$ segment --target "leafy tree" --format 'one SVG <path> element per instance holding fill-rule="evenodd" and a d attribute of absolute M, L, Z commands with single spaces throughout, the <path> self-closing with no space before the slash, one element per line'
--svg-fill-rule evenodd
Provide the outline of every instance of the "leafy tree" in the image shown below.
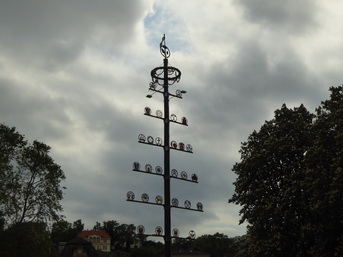
<path fill-rule="evenodd" d="M 56 250 L 51 241 L 49 237 L 49 233 L 47 230 L 46 224 L 40 223 L 26 222 L 28 223 L 18 223 L 10 226 L 2 233 L 0 235 L 1 244 L 0 245 L 0 256 L 13 257 L 35 257 L 39 256 L 52 257 L 57 255 Z"/>
<path fill-rule="evenodd" d="M 307 190 L 311 197 L 309 203 L 312 222 L 306 226 L 306 236 L 312 240 L 310 253 L 314 256 L 343 256 L 343 164 L 343 86 L 330 88 L 331 93 L 330 99 L 322 102 L 320 107 L 316 111 L 317 116 L 314 126 L 315 135 L 313 147 L 309 151 L 306 159 L 308 168 L 306 173 L 309 186 Z"/>
<path fill-rule="evenodd" d="M 248 229 L 247 246 L 244 253 L 250 256 L 282 256 L 282 253 L 288 253 L 288 256 L 297 256 L 299 232 L 307 214 L 303 202 L 307 200 L 303 190 L 307 187 L 303 182 L 305 166 L 304 161 L 305 155 L 312 143 L 312 125 L 313 115 L 309 113 L 303 105 L 292 110 L 283 105 L 280 110 L 276 110 L 274 119 L 265 123 L 258 132 L 254 131 L 249 137 L 247 142 L 242 143 L 241 151 L 241 162 L 234 165 L 233 170 L 238 176 L 235 185 L 235 193 L 229 201 L 243 206 L 240 212 L 242 217 L 240 222 L 248 221 Z"/>
<path fill-rule="evenodd" d="M 343 193 L 342 189 L 343 175 L 342 169 L 343 145 L 343 87 L 331 88 L 331 99 L 324 102 L 317 110 L 316 115 L 310 114 L 303 105 L 292 110 L 283 105 L 280 110 L 275 111 L 274 119 L 265 123 L 258 132 L 254 131 L 249 137 L 247 142 L 242 143 L 241 152 L 241 162 L 235 164 L 233 170 L 238 176 L 235 183 L 235 193 L 229 201 L 241 205 L 241 223 L 247 221 L 248 229 L 244 247 L 240 256 L 342 256 L 343 228 Z"/>
<path fill-rule="evenodd" d="M 60 186 L 61 181 L 65 179 L 64 173 L 49 155 L 50 147 L 41 142 L 35 141 L 31 144 L 27 143 L 22 135 L 15 131 L 15 128 L 10 128 L 0 123 L 0 166 L 1 170 L 0 175 L 0 209 L 7 224 L 11 224 L 27 222 L 38 222 L 51 220 L 55 220 L 59 218 L 58 212 L 63 210 L 59 202 L 63 197 L 62 189 Z"/>
<path fill-rule="evenodd" d="M 72 223 L 70 223 L 64 220 L 60 220 L 58 221 L 53 223 L 52 225 L 51 234 L 51 238 L 55 245 L 57 245 L 59 241 L 60 242 L 67 242 L 73 239 L 78 236 L 79 233 L 83 230 L 84 226 L 84 225 L 81 220 L 78 220 Z"/>

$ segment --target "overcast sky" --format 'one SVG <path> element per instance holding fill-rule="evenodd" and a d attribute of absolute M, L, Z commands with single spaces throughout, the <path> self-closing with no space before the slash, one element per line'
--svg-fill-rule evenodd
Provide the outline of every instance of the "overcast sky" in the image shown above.
<path fill-rule="evenodd" d="M 193 206 L 202 201 L 205 213 L 172 209 L 172 228 L 178 228 L 181 236 L 186 236 L 192 228 L 198 236 L 218 232 L 231 236 L 245 234 L 245 225 L 239 225 L 239 207 L 227 202 L 233 193 L 235 176 L 231 170 L 234 163 L 240 161 L 239 146 L 251 133 L 273 117 L 274 111 L 284 103 L 289 107 L 296 107 L 302 103 L 312 112 L 324 100 L 329 98 L 328 87 L 342 85 L 343 25 L 342 14 L 343 4 L 339 1 L 299 0 L 211 0 L 97 0 L 61 0 L 57 1 L 35 0 L 0 0 L 0 122 L 15 127 L 31 141 L 36 139 L 52 146 L 51 155 L 66 173 L 63 213 L 70 222 L 81 219 L 90 230 L 97 221 L 116 220 L 120 223 L 144 225 L 146 233 L 154 233 L 156 226 L 163 226 L 163 207 L 126 202 L 126 192 L 133 191 L 139 200 L 142 193 L 148 193 L 152 202 L 156 195 L 163 195 L 163 177 L 132 172 L 132 162 L 137 161 L 142 165 L 163 166 L 163 149 L 137 143 L 139 133 L 163 138 L 163 122 L 143 115 L 145 106 L 149 106 L 153 112 L 164 109 L 162 95 L 155 94 L 152 99 L 147 98 L 151 70 L 164 62 L 158 47 L 164 32 L 171 55 L 168 62 L 182 71 L 181 81 L 169 88 L 172 93 L 179 89 L 188 91 L 182 100 L 173 98 L 170 102 L 170 113 L 188 119 L 189 127 L 171 124 L 171 140 L 192 144 L 194 153 L 171 152 L 171 168 L 199 176 L 199 185 L 174 179 L 171 183 L 171 196 L 177 198 L 182 206 L 185 200 L 190 200 Z"/>

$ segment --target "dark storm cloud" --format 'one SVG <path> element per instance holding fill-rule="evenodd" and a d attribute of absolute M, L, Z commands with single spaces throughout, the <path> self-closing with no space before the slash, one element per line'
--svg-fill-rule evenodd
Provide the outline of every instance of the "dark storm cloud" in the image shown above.
<path fill-rule="evenodd" d="M 316 5 L 316 1 L 307 0 L 303 1 L 291 0 L 282 1 L 254 0 L 243 0 L 236 3 L 244 8 L 244 12 L 247 18 L 253 22 L 260 24 L 273 29 L 283 29 L 292 33 L 303 33 L 307 30 L 312 27 L 316 24 L 315 19 L 315 15 L 317 10 Z"/>

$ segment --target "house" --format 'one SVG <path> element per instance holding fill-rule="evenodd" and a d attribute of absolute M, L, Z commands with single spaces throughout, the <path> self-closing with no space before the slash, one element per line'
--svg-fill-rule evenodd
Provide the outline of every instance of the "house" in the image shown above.
<path fill-rule="evenodd" d="M 104 231 L 90 230 L 86 230 L 88 231 L 83 231 L 79 233 L 78 237 L 82 238 L 82 239 L 86 240 L 91 243 L 96 250 L 104 252 L 110 252 L 111 250 L 111 238 L 108 233 L 107 233 Z"/>
<path fill-rule="evenodd" d="M 66 244 L 59 257 L 99 257 L 99 255 L 91 243 L 81 238 L 77 237 L 66 243 Z"/>

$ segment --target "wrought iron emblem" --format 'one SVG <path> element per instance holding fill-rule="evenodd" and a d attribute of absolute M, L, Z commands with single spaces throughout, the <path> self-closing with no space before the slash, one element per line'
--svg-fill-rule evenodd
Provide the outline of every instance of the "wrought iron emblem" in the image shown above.
<path fill-rule="evenodd" d="M 186 117 L 182 117 L 181 119 L 181 123 L 184 125 L 188 125 L 188 121 Z"/>
<path fill-rule="evenodd" d="M 177 92 L 174 94 L 178 97 L 182 97 L 181 89 L 180 91 L 179 89 L 175 91 Z"/>
<path fill-rule="evenodd" d="M 138 162 L 134 162 L 133 165 L 133 170 L 138 171 L 140 170 L 140 164 Z"/>
<path fill-rule="evenodd" d="M 190 207 L 191 209 L 191 202 L 188 200 L 187 199 L 184 203 L 185 208 L 189 209 Z"/>
<path fill-rule="evenodd" d="M 130 190 L 127 194 L 127 200 L 132 200 L 130 201 L 134 200 L 135 196 L 135 194 L 131 191 Z"/>
<path fill-rule="evenodd" d="M 178 199 L 174 198 L 172 200 L 172 206 L 177 207 L 178 207 L 179 203 Z"/>
<path fill-rule="evenodd" d="M 162 143 L 162 139 L 159 137 L 158 136 L 155 140 L 155 142 L 157 145 L 161 145 Z"/>
<path fill-rule="evenodd" d="M 163 171 L 162 167 L 158 166 L 155 168 L 155 172 L 158 174 L 162 174 Z"/>
<path fill-rule="evenodd" d="M 194 239 L 196 235 L 195 231 L 194 230 L 190 230 L 189 233 L 189 237 L 192 239 Z"/>
<path fill-rule="evenodd" d="M 181 178 L 183 179 L 187 179 L 188 176 L 186 172 L 184 171 L 182 171 L 181 174 Z"/>
<path fill-rule="evenodd" d="M 174 237 L 179 237 L 179 230 L 176 228 L 175 227 L 172 231 L 173 238 Z"/>
<path fill-rule="evenodd" d="M 197 205 L 197 209 L 198 211 L 202 211 L 203 210 L 203 206 L 202 203 L 198 202 Z"/>
<path fill-rule="evenodd" d="M 177 116 L 174 114 L 172 114 L 170 118 L 172 121 L 176 122 L 177 120 Z"/>
<path fill-rule="evenodd" d="M 145 167 L 146 172 L 152 172 L 152 168 L 153 169 L 151 165 L 150 164 L 146 164 Z"/>
<path fill-rule="evenodd" d="M 162 118 L 163 114 L 161 110 L 157 110 L 156 112 L 156 116 L 160 118 Z"/>
<path fill-rule="evenodd" d="M 158 204 L 162 204 L 163 203 L 163 199 L 162 196 L 158 195 L 155 197 L 155 202 Z"/>
<path fill-rule="evenodd" d="M 162 235 L 163 231 L 162 227 L 158 226 L 157 226 L 155 230 L 155 234 L 158 235 Z"/>
<path fill-rule="evenodd" d="M 139 225 L 137 228 L 137 233 L 140 234 L 144 234 L 145 230 L 145 229 L 143 225 Z"/>
<path fill-rule="evenodd" d="M 197 182 L 198 180 L 198 178 L 196 174 L 192 174 L 191 179 L 193 180 L 191 181 Z"/>
<path fill-rule="evenodd" d="M 147 139 L 148 143 L 151 144 L 155 141 L 154 140 L 152 136 L 148 136 Z"/>
<path fill-rule="evenodd" d="M 139 142 L 145 142 L 146 138 L 144 134 L 139 134 L 138 138 Z"/>
<path fill-rule="evenodd" d="M 178 175 L 178 171 L 175 169 L 174 168 L 171 172 L 171 176 L 173 177 L 177 177 Z"/>
<path fill-rule="evenodd" d="M 191 152 L 193 151 L 193 149 L 191 145 L 189 144 L 187 144 L 186 147 L 186 151 Z"/>
<path fill-rule="evenodd" d="M 145 114 L 147 115 L 151 115 L 151 109 L 149 107 L 145 107 Z"/>
<path fill-rule="evenodd" d="M 144 202 L 148 202 L 149 201 L 149 197 L 148 194 L 144 193 L 141 195 L 142 202 L 143 201 Z"/>
<path fill-rule="evenodd" d="M 184 151 L 185 147 L 185 144 L 182 142 L 180 142 L 179 145 L 179 149 L 183 151 Z"/>
<path fill-rule="evenodd" d="M 171 143 L 171 147 L 175 149 L 177 148 L 177 144 L 176 141 L 172 141 Z"/>
<path fill-rule="evenodd" d="M 154 82 L 150 82 L 149 85 L 149 89 L 154 90 L 156 89 L 156 83 Z"/>
<path fill-rule="evenodd" d="M 165 34 L 164 34 L 160 43 L 160 51 L 161 55 L 165 58 L 169 58 L 170 57 L 170 53 L 169 49 L 165 44 Z"/>

